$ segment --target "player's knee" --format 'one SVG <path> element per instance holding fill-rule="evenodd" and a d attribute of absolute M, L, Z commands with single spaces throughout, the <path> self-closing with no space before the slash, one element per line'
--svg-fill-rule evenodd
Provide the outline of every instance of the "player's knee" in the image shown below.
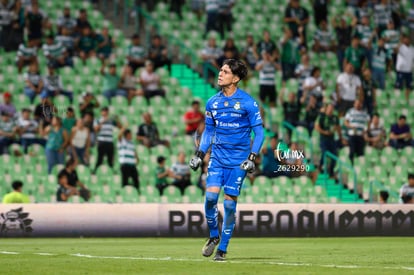
<path fill-rule="evenodd" d="M 232 213 L 236 211 L 236 208 L 237 202 L 233 200 L 224 200 L 224 202 L 223 203 L 225 212 L 230 213 Z"/>
<path fill-rule="evenodd" d="M 206 203 L 207 207 L 212 207 L 217 204 L 218 199 L 219 195 L 218 193 L 208 192 L 206 192 Z"/>

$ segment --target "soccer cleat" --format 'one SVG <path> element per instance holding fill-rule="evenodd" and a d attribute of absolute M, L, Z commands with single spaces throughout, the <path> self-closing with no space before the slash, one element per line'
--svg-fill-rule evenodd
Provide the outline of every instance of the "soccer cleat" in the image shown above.
<path fill-rule="evenodd" d="M 213 253 L 215 248 L 219 243 L 220 242 L 220 238 L 219 237 L 215 237 L 213 238 L 209 238 L 206 243 L 203 247 L 202 250 L 202 255 L 206 257 L 210 257 Z"/>
<path fill-rule="evenodd" d="M 226 259 L 225 257 L 226 253 L 220 250 L 217 250 L 215 255 L 214 257 L 214 261 L 225 261 Z"/>

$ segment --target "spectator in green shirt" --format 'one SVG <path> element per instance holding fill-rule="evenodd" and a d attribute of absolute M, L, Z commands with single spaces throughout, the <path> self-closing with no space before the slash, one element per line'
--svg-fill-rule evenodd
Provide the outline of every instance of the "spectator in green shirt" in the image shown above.
<path fill-rule="evenodd" d="M 127 98 L 128 98 L 128 92 L 125 90 L 120 88 L 121 84 L 121 77 L 117 74 L 116 65 L 114 64 L 110 64 L 109 67 L 109 71 L 105 73 L 105 69 L 104 62 L 102 66 L 100 71 L 103 78 L 103 95 L 107 98 L 108 102 L 111 102 L 111 98 L 117 96 L 123 96 Z"/>
<path fill-rule="evenodd" d="M 74 110 L 72 107 L 68 107 L 66 112 L 66 116 L 63 120 L 62 125 L 63 123 L 63 128 L 65 129 L 67 133 L 71 133 L 72 132 L 72 128 L 74 127 L 76 123 L 76 119 Z"/>
<path fill-rule="evenodd" d="M 22 193 L 23 183 L 20 181 L 14 181 L 12 184 L 13 191 L 7 194 L 3 197 L 3 202 L 4 204 L 19 203 L 30 203 L 29 197 L 26 195 Z"/>
<path fill-rule="evenodd" d="M 354 36 L 352 39 L 351 46 L 347 48 L 345 52 L 344 66 L 345 68 L 346 64 L 350 63 L 353 65 L 355 74 L 361 77 L 361 68 L 363 67 L 364 57 L 363 59 L 364 53 L 360 46 L 360 40 L 358 36 Z"/>
<path fill-rule="evenodd" d="M 156 187 L 159 191 L 160 196 L 164 195 L 163 194 L 164 189 L 169 185 L 167 178 L 171 176 L 171 170 L 165 167 L 165 163 L 166 159 L 164 156 L 159 156 L 157 159 L 156 177 Z"/>
<path fill-rule="evenodd" d="M 86 27 L 82 29 L 82 34 L 79 39 L 78 44 L 79 56 L 82 60 L 84 64 L 86 64 L 86 60 L 91 57 L 96 56 L 96 52 L 95 51 L 97 44 L 96 38 L 89 27 Z"/>

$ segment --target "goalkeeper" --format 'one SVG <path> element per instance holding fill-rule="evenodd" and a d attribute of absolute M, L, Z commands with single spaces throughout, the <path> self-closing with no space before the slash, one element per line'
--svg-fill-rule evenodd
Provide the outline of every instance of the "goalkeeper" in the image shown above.
<path fill-rule="evenodd" d="M 264 135 L 261 114 L 257 103 L 251 96 L 237 87 L 238 83 L 248 75 L 247 67 L 240 61 L 232 59 L 226 59 L 219 72 L 217 84 L 222 90 L 209 99 L 206 106 L 205 119 L 205 129 L 202 135 L 199 147 L 189 164 L 192 169 L 196 170 L 201 164 L 205 154 L 211 146 L 211 155 L 208 167 L 208 175 L 206 183 L 205 214 L 210 233 L 210 237 L 202 249 L 202 255 L 208 257 L 213 254 L 215 247 L 219 245 L 214 257 L 214 261 L 224 261 L 228 245 L 234 229 L 237 200 L 245 177 L 247 172 L 255 170 L 254 161 L 262 146 Z M 221 240 L 219 235 L 217 202 L 222 187 L 224 191 L 224 216 L 221 235 Z M 251 133 L 253 129 L 255 136 L 253 143 L 251 143 Z"/>

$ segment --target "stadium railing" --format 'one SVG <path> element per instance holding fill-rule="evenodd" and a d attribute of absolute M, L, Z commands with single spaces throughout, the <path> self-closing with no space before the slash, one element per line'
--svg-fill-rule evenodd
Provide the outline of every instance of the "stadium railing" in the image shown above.
<path fill-rule="evenodd" d="M 344 197 L 345 193 L 348 189 L 353 190 L 353 199 L 355 202 L 359 200 L 360 191 L 361 191 L 358 185 L 357 180 L 357 174 L 353 166 L 341 160 L 335 155 L 332 152 L 326 151 L 323 156 L 323 170 L 326 175 L 328 174 L 328 161 L 336 161 L 336 168 L 338 173 L 337 178 L 339 186 L 344 188 L 339 188 L 337 197 L 341 200 Z M 329 178 L 327 176 L 324 180 L 324 186 L 326 190 L 327 188 Z M 351 184 L 349 186 L 349 178 Z"/>
<path fill-rule="evenodd" d="M 378 193 L 379 195 L 378 191 L 386 191 L 388 192 L 390 196 L 389 201 L 398 202 L 399 200 L 399 194 L 391 189 L 386 187 L 382 182 L 375 180 L 373 180 L 369 182 L 369 197 L 368 201 L 371 203 L 375 202 L 377 201 Z"/>

